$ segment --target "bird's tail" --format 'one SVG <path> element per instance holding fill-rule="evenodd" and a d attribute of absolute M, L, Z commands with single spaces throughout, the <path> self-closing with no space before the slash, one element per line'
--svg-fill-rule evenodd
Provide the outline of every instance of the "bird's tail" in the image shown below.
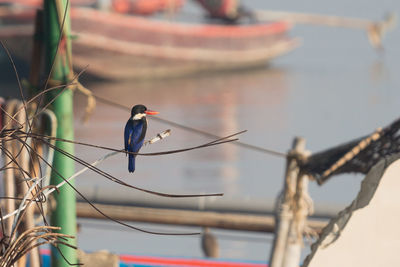
<path fill-rule="evenodd" d="M 135 156 L 130 154 L 129 155 L 129 161 L 128 168 L 129 172 L 133 173 L 135 170 Z"/>

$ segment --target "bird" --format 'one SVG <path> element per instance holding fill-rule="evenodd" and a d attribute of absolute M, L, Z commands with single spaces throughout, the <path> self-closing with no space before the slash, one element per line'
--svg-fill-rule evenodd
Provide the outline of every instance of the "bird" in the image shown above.
<path fill-rule="evenodd" d="M 139 104 L 132 107 L 131 112 L 131 116 L 127 122 L 125 128 L 124 132 L 125 152 L 132 152 L 137 153 L 143 145 L 146 133 L 147 127 L 147 122 L 146 115 L 155 115 L 160 113 L 156 111 L 148 110 L 143 104 Z M 136 155 L 132 154 L 129 154 L 128 157 L 129 162 L 128 167 L 129 172 L 132 173 L 135 171 L 135 161 Z"/>

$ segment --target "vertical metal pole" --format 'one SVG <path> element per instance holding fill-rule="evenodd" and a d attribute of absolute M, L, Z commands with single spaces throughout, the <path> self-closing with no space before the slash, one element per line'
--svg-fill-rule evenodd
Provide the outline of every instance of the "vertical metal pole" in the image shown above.
<path fill-rule="evenodd" d="M 69 38 L 70 28 L 69 8 L 65 8 L 68 1 L 62 0 L 44 0 L 44 7 L 45 55 L 46 68 L 48 73 L 54 60 L 54 65 L 50 79 L 53 85 L 58 82 L 66 83 L 72 72 L 70 59 L 67 55 L 67 51 L 70 51 L 71 47 Z M 76 235 L 76 198 L 75 193 L 69 186 L 65 186 L 60 189 L 59 194 L 54 194 L 57 205 L 56 209 L 51 213 L 51 225 L 61 227 L 61 232 L 70 235 Z M 73 96 L 71 90 L 66 90 L 60 94 L 52 104 L 52 108 L 57 118 L 58 124 L 57 133 L 57 137 L 70 140 L 74 140 L 73 115 Z M 70 177 L 74 172 L 74 161 L 58 152 L 55 151 L 53 163 L 53 168 L 65 178 Z M 52 248 L 52 267 L 65 267 L 69 266 L 67 262 L 55 248 Z M 64 257 L 71 263 L 77 263 L 77 256 L 75 250 L 63 245 L 58 245 Z M 61 149 L 69 153 L 74 154 L 74 146 L 70 143 L 56 141 L 56 146 Z M 61 177 L 53 171 L 51 179 L 51 184 L 57 184 L 62 181 Z M 60 35 L 62 36 L 58 52 L 56 57 L 57 48 Z M 50 96 L 55 97 L 60 91 L 56 90 Z M 76 245 L 76 240 L 69 240 L 69 244 Z M 63 20 L 65 14 L 65 19 L 64 26 L 59 22 Z"/>

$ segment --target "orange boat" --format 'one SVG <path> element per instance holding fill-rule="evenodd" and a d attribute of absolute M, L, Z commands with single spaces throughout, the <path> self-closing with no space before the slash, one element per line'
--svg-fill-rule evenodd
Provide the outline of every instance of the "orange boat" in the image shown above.
<path fill-rule="evenodd" d="M 291 25 L 286 22 L 276 22 L 253 24 L 237 25 L 195 24 L 156 20 L 143 17 L 101 11 L 91 8 L 71 7 L 72 33 L 78 37 L 73 40 L 74 65 L 79 69 L 89 65 L 88 72 L 109 79 L 153 78 L 189 75 L 200 72 L 213 72 L 219 70 L 229 70 L 264 66 L 272 59 L 287 53 L 295 48 L 299 44 L 298 40 L 288 37 L 287 33 L 290 29 Z M 24 46 L 21 51 L 30 51 L 25 47 L 32 42 L 27 39 L 32 36 L 34 9 L 24 9 L 5 12 L 0 12 L 3 24 L 0 28 L 0 37 L 4 39 L 27 38 L 23 41 L 13 42 L 15 50 L 20 46 Z"/>

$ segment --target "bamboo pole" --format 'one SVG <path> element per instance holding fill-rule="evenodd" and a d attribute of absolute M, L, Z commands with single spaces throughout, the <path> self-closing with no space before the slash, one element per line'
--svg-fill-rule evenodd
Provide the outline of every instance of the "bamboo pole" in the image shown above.
<path fill-rule="evenodd" d="M 292 149 L 288 154 L 286 171 L 284 183 L 283 196 L 282 203 L 278 203 L 279 207 L 276 217 L 276 225 L 275 236 L 270 257 L 270 267 L 283 267 L 285 259 L 288 256 L 286 251 L 289 238 L 289 233 L 291 233 L 291 225 L 294 218 L 293 205 L 296 193 L 298 175 L 300 170 L 298 164 L 297 159 L 305 150 L 305 138 L 295 137 L 293 144 Z M 291 251 L 291 256 L 297 257 L 297 250 Z M 300 264 L 297 261 L 297 266 Z"/>
<path fill-rule="evenodd" d="M 301 13 L 281 11 L 261 10 L 257 10 L 259 11 L 254 11 L 257 18 L 264 20 L 284 20 L 296 24 L 310 24 L 326 26 L 335 27 L 340 27 L 358 29 L 362 29 L 366 30 L 372 25 L 378 23 L 384 24 L 388 27 L 394 25 L 395 19 L 395 14 L 390 14 L 385 17 L 382 21 L 375 21 L 366 19 L 346 17 L 327 15 L 314 14 L 306 13 Z"/>
<path fill-rule="evenodd" d="M 375 48 L 381 48 L 382 39 L 384 34 L 395 27 L 396 21 L 397 19 L 395 13 L 389 13 L 382 21 L 376 21 L 364 19 L 335 16 L 303 13 L 289 12 L 278 11 L 262 10 L 254 11 L 255 17 L 260 20 L 283 20 L 295 24 L 308 24 L 332 27 L 339 27 L 357 29 L 366 30 L 370 44 Z"/>
<path fill-rule="evenodd" d="M 298 267 L 301 259 L 301 253 L 303 246 L 303 235 L 307 221 L 307 216 L 311 210 L 310 205 L 312 203 L 311 199 L 308 194 L 308 176 L 302 175 L 297 178 L 296 184 L 296 191 L 292 205 L 293 219 L 290 226 L 286 245 L 285 254 L 282 266 L 287 267 Z"/>
<path fill-rule="evenodd" d="M 93 202 L 100 202 L 104 204 L 143 207 L 147 207 L 169 209 L 199 210 L 221 212 L 258 215 L 271 215 L 275 213 L 273 204 L 271 200 L 252 199 L 240 200 L 242 199 L 222 198 L 217 201 L 211 198 L 201 199 L 197 198 L 187 199 L 184 201 L 177 199 L 170 199 L 167 201 L 161 198 L 155 198 L 151 196 L 143 194 L 129 194 L 129 189 L 111 188 L 91 184 L 93 185 L 80 186 L 79 190 L 87 199 Z M 339 205 L 326 205 L 316 202 L 314 216 L 320 218 L 329 219 L 336 216 L 341 208 Z M 82 198 L 78 197 L 78 202 L 84 202 Z"/>
<path fill-rule="evenodd" d="M 272 215 L 252 215 L 227 212 L 193 211 L 177 209 L 147 208 L 129 206 L 102 204 L 94 203 L 96 206 L 106 214 L 115 219 L 126 221 L 150 223 L 187 226 L 204 227 L 224 229 L 271 233 L 275 231 L 275 223 Z M 87 203 L 77 202 L 77 216 L 81 218 L 104 219 L 104 217 L 96 211 Z M 310 228 L 317 232 L 326 226 L 327 221 L 315 219 L 309 219 L 307 223 Z"/>
<path fill-rule="evenodd" d="M 29 76 L 30 89 L 29 91 L 32 97 L 39 86 L 40 74 L 40 70 L 42 55 L 43 19 L 43 11 L 37 9 L 35 19 L 35 24 L 33 40 L 33 46 L 31 58 L 31 64 Z M 36 153 L 43 156 L 42 146 L 38 144 L 38 142 L 34 140 L 31 140 L 32 142 L 31 146 L 34 151 L 30 151 L 31 164 L 26 166 L 27 170 L 31 177 L 38 177 L 40 170 L 40 164 L 38 156 L 34 153 Z M 30 267 L 40 267 L 40 257 L 38 248 L 34 248 L 29 252 L 30 258 Z M 35 227 L 33 209 L 34 211 L 34 204 L 28 208 L 26 215 L 28 217 L 27 221 L 25 225 L 26 229 L 25 230 Z M 36 121 L 32 121 L 32 130 L 37 132 L 37 128 L 40 123 L 36 123 Z M 28 190 L 28 188 L 24 183 L 24 191 Z M 34 105 L 31 105 L 31 110 L 38 106 Z M 31 184 L 29 182 L 29 187 Z"/>
<path fill-rule="evenodd" d="M 71 49 L 70 34 L 70 25 L 69 8 L 65 6 L 69 2 L 61 0 L 44 0 L 44 7 L 45 57 L 45 62 L 47 73 L 51 72 L 50 80 L 56 83 L 66 83 L 72 74 L 70 53 Z M 61 226 L 61 233 L 76 236 L 76 198 L 75 193 L 72 188 L 67 186 L 60 189 L 59 194 L 54 194 L 57 205 L 56 210 L 52 212 L 51 221 L 52 226 Z M 59 95 L 60 91 L 56 90 L 50 95 L 57 98 L 51 106 L 58 120 L 57 137 L 72 140 L 74 139 L 73 118 L 73 98 L 71 90 L 67 90 Z M 54 153 L 53 167 L 57 172 L 52 171 L 51 184 L 57 184 L 64 180 L 58 174 L 66 178 L 70 177 L 74 172 L 74 161 L 58 152 Z M 57 246 L 61 251 L 63 256 L 54 248 L 52 248 L 52 266 L 63 267 L 69 266 L 68 262 L 73 264 L 77 263 L 77 256 L 75 250 L 64 245 Z M 56 147 L 74 155 L 74 148 L 73 144 L 56 141 Z M 68 243 L 74 246 L 76 245 L 76 239 L 69 239 Z M 74 187 L 74 181 L 70 182 Z M 54 59 L 54 67 L 52 67 Z"/>
<path fill-rule="evenodd" d="M 3 144 L 5 152 L 4 159 L 4 166 L 8 166 L 4 172 L 4 189 L 6 197 L 14 197 L 16 196 L 14 172 L 13 168 L 15 165 L 9 157 L 13 155 L 13 146 L 11 141 L 8 141 Z M 4 115 L 4 125 L 7 125 L 6 129 L 10 129 L 14 123 L 9 116 L 14 114 L 15 109 L 18 103 L 18 100 L 11 100 L 7 101 L 5 110 L 8 115 Z M 15 204 L 15 200 L 10 198 L 11 199 L 5 199 L 5 215 L 15 210 L 16 205 Z M 6 223 L 6 233 L 4 233 L 5 236 L 9 236 L 11 235 L 13 220 L 12 216 Z"/>
<path fill-rule="evenodd" d="M 38 43 L 40 42 L 38 38 L 34 38 L 33 43 L 32 62 L 31 71 L 29 76 L 31 85 L 33 84 L 38 85 L 40 64 L 36 64 L 40 57 Z M 12 142 L 15 150 L 12 154 L 16 153 L 19 155 L 16 160 L 21 168 L 28 173 L 33 174 L 30 172 L 29 157 L 29 152 L 25 146 L 21 143 L 16 142 Z M 21 197 L 25 196 L 30 186 L 30 182 L 24 182 L 25 179 L 29 178 L 26 173 L 15 169 L 14 172 L 14 176 L 17 183 L 17 195 Z M 33 206 L 28 206 L 21 225 L 18 230 L 21 233 L 33 228 L 35 226 L 34 217 L 34 210 Z M 39 249 L 34 247 L 29 253 L 30 257 L 30 267 L 39 267 L 40 265 Z M 15 119 L 20 123 L 23 131 L 27 131 L 27 126 L 26 124 L 27 120 L 26 116 L 27 116 L 26 112 L 19 112 Z M 20 266 L 26 266 L 26 255 L 24 255 L 16 262 Z M 38 23 L 39 25 L 41 16 L 37 15 L 35 21 L 35 37 L 37 37 Z M 24 103 L 18 101 L 16 110 L 24 110 Z M 32 86 L 29 91 L 30 95 L 33 95 Z M 8 222 L 12 223 L 11 218 Z M 36 175 L 34 176 L 30 175 L 30 177 L 36 177 Z M 37 244 L 34 241 L 32 245 Z"/>
<path fill-rule="evenodd" d="M 30 186 L 31 186 L 31 182 L 23 182 L 30 177 L 25 173 L 29 173 L 29 151 L 23 144 L 19 142 L 15 142 L 15 152 L 20 155 L 16 158 L 18 165 L 26 172 L 22 172 L 18 170 L 14 170 L 15 174 L 15 180 L 17 181 L 17 185 L 18 196 L 22 198 L 22 197 L 26 195 Z M 30 205 L 26 210 L 21 227 L 17 230 L 21 233 L 26 231 L 35 227 L 34 218 L 34 206 Z M 39 267 L 40 263 L 39 250 L 35 246 L 30 252 L 30 267 Z M 16 120 L 23 125 L 22 131 L 27 131 L 27 114 L 24 112 L 19 112 L 17 116 L 16 115 Z M 17 262 L 21 266 L 26 266 L 26 257 L 25 255 Z M 24 103 L 20 102 L 19 103 L 16 110 L 24 110 Z M 36 242 L 32 241 L 32 245 L 36 245 Z M 26 141 L 29 142 L 28 138 Z"/>

